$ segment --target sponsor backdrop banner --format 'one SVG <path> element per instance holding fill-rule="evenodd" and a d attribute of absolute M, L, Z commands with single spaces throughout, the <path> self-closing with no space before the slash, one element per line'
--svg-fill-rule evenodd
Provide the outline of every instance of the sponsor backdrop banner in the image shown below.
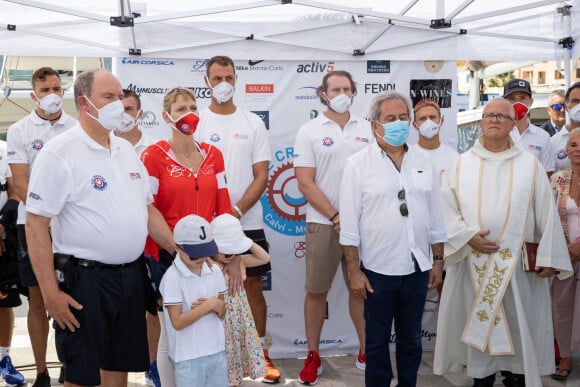
<path fill-rule="evenodd" d="M 352 73 L 358 89 L 351 111 L 368 119 L 368 107 L 374 94 L 389 90 L 396 90 L 410 97 L 414 104 L 423 98 L 432 98 L 440 103 L 445 120 L 441 133 L 442 140 L 456 149 L 457 142 L 456 117 L 454 108 L 456 91 L 456 64 L 452 61 L 439 62 L 429 61 L 396 62 L 387 60 L 312 62 L 256 60 L 235 60 L 237 79 L 234 100 L 237 106 L 250 110 L 262 118 L 268 130 L 271 148 L 271 159 L 268 190 L 262 197 L 264 227 L 270 244 L 272 271 L 263 281 L 268 307 L 267 329 L 271 355 L 278 358 L 304 356 L 307 349 L 303 318 L 305 268 L 305 197 L 299 192 L 292 165 L 295 136 L 300 125 L 326 111 L 314 92 L 325 74 L 334 70 L 346 70 Z M 140 126 L 145 133 L 159 139 L 169 138 L 171 129 L 162 119 L 162 99 L 166 90 L 176 86 L 191 88 L 195 92 L 200 110 L 209 105 L 211 94 L 204 81 L 207 60 L 118 58 L 113 62 L 113 72 L 119 76 L 123 86 L 140 94 L 144 113 Z M 339 269 L 328 298 L 325 322 L 320 344 L 321 354 L 355 354 L 358 350 L 358 342 L 348 311 L 348 293 Z M 437 292 L 429 292 L 426 302 L 423 323 L 424 350 L 434 350 L 438 297 Z M 417 142 L 417 130 L 411 129 L 410 143 Z"/>

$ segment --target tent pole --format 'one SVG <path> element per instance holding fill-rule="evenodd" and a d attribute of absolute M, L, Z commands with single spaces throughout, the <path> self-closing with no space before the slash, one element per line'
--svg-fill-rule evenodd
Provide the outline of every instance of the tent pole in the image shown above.
<path fill-rule="evenodd" d="M 565 88 L 566 90 L 570 87 L 571 83 L 571 49 L 564 48 L 564 76 Z"/>

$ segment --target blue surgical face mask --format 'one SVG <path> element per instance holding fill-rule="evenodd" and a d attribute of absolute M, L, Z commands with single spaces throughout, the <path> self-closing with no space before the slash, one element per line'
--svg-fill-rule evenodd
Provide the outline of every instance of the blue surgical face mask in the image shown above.
<path fill-rule="evenodd" d="M 409 134 L 409 122 L 405 121 L 398 120 L 393 122 L 389 123 L 382 124 L 384 130 L 384 134 L 382 138 L 385 142 L 393 146 L 400 146 L 404 144 Z"/>

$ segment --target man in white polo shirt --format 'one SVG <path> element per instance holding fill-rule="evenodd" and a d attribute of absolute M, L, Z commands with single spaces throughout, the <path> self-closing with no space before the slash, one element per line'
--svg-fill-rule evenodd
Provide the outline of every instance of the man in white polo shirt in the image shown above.
<path fill-rule="evenodd" d="M 122 88 L 116 77 L 103 70 L 84 71 L 77 79 L 74 88 L 79 124 L 46 144 L 31 174 L 27 199 L 26 233 L 31 262 L 44 298 L 47 311 L 54 320 L 57 351 L 66 368 L 65 384 L 118 386 L 127 384 L 127 371 L 145 371 L 149 366 L 145 321 L 146 289 L 144 260 L 140 259 L 148 232 L 161 245 L 170 251 L 175 249 L 171 233 L 159 212 L 154 208 L 146 171 L 130 143 L 115 136 L 112 131 L 120 125 L 123 117 Z"/>
<path fill-rule="evenodd" d="M 507 99 L 513 105 L 515 113 L 515 122 L 514 127 L 510 133 L 510 137 L 518 147 L 535 155 L 538 159 L 548 174 L 551 174 L 555 169 L 551 148 L 550 135 L 544 130 L 539 127 L 532 124 L 528 117 L 528 113 L 533 101 L 531 87 L 528 81 L 521 79 L 513 79 L 504 85 L 504 93 L 503 98 Z"/>
<path fill-rule="evenodd" d="M 265 236 L 261 204 L 259 199 L 267 187 L 270 152 L 268 137 L 264 123 L 256 114 L 236 106 L 233 99 L 237 77 L 232 59 L 226 56 L 214 56 L 207 63 L 206 83 L 213 93 L 210 106 L 200 112 L 200 122 L 194 135 L 198 141 L 211 144 L 219 148 L 224 157 L 228 188 L 232 204 L 232 214 L 239 219 L 246 235 L 268 252 L 268 243 Z M 262 287 L 262 275 L 271 271 L 270 263 L 246 269 L 247 279 L 243 282 L 258 333 L 264 347 L 265 343 L 267 313 L 267 306 Z M 239 270 L 239 257 L 227 264 L 226 269 L 230 275 L 228 288 L 236 292 L 241 283 L 241 274 Z M 264 348 L 267 370 L 262 380 L 265 383 L 279 383 L 280 373 L 269 359 L 268 350 Z"/>
<path fill-rule="evenodd" d="M 308 342 L 308 354 L 303 368 L 299 376 L 299 382 L 309 385 L 316 384 L 318 375 L 322 372 L 319 350 L 320 338 L 325 316 L 325 306 L 328 293 L 340 262 L 343 266 L 343 272 L 346 282 L 346 271 L 342 248 L 338 242 L 338 234 L 340 230 L 340 218 L 338 201 L 340 182 L 346 159 L 372 142 L 374 138 L 368 121 L 349 112 L 352 101 L 357 92 L 356 86 L 349 72 L 338 70 L 325 75 L 317 91 L 321 103 L 327 107 L 327 111 L 323 114 L 305 124 L 300 128 L 296 137 L 294 167 L 300 190 L 305 196 L 308 202 L 306 217 L 306 295 L 304 303 L 304 314 L 306 335 Z M 359 339 L 360 347 L 356 366 L 364 371 L 365 365 L 363 299 L 361 295 L 349 293 L 349 310 Z"/>
<path fill-rule="evenodd" d="M 560 171 L 570 166 L 570 161 L 566 149 L 567 144 L 570 132 L 574 129 L 580 127 L 580 107 L 578 107 L 580 102 L 580 82 L 576 82 L 568 89 L 565 95 L 565 109 L 570 119 L 569 124 L 565 125 L 551 138 L 551 142 L 556 171 Z"/>
<path fill-rule="evenodd" d="M 48 319 L 42 295 L 30 263 L 24 229 L 26 196 L 28 187 L 29 177 L 37 155 L 48 140 L 64 132 L 75 125 L 77 121 L 65 113 L 62 109 L 62 100 L 64 92 L 59 74 L 54 69 L 47 67 L 41 67 L 33 73 L 31 80 L 33 91 L 29 94 L 36 103 L 36 108 L 28 115 L 14 124 L 8 129 L 7 138 L 7 161 L 11 168 L 16 196 L 21 200 L 19 207 L 17 222 L 17 229 L 19 244 L 19 257 L 18 262 L 20 278 L 22 286 L 28 288 L 29 296 L 28 322 L 27 326 L 36 365 L 37 375 L 33 387 L 50 387 L 50 377 L 47 370 L 46 359 L 47 340 L 49 330 Z"/>

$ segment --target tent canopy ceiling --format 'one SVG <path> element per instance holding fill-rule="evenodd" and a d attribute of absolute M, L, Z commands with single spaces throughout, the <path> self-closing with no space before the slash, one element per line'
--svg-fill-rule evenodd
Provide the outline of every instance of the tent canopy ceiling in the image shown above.
<path fill-rule="evenodd" d="M 509 0 L 405 0 L 401 2 L 358 0 L 356 9 L 350 0 L 261 0 L 253 1 L 215 0 L 209 3 L 185 0 L 103 0 L 99 2 L 83 2 L 75 0 L 0 0 L 0 55 L 119 57 L 164 58 L 206 58 L 223 52 L 236 59 L 259 58 L 286 60 L 350 60 L 354 59 L 427 60 L 455 60 L 504 61 L 551 60 L 563 58 L 565 50 L 559 40 L 569 37 L 578 41 L 579 29 L 574 21 L 580 10 L 577 6 L 580 0 Z M 578 57 L 576 46 L 572 45 L 572 58 Z M 445 28 L 432 28 L 432 24 L 448 24 Z M 125 27 L 112 25 L 113 17 Z M 131 19 L 133 12 L 140 15 Z"/>

